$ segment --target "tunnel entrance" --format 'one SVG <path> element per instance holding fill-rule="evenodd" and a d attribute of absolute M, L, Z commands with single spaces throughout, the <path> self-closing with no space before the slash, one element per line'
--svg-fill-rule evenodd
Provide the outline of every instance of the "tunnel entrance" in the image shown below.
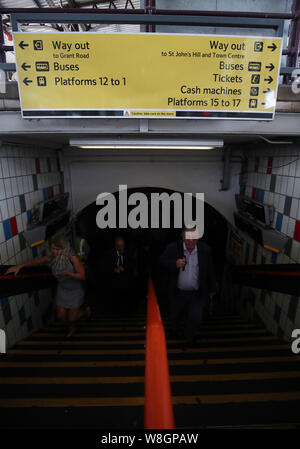
<path fill-rule="evenodd" d="M 100 299 L 110 294 L 106 287 L 104 296 L 103 292 L 105 277 L 101 271 L 101 261 L 108 250 L 114 247 L 114 240 L 117 235 L 123 236 L 127 247 L 136 252 L 138 264 L 138 287 L 141 300 L 146 298 L 148 273 L 150 273 L 154 281 L 160 306 L 164 306 L 167 297 L 166 286 L 166 276 L 159 265 L 159 258 L 168 244 L 181 238 L 181 229 L 174 226 L 172 203 L 170 210 L 170 228 L 163 228 L 161 221 L 158 229 L 149 228 L 113 228 L 100 229 L 96 223 L 96 217 L 101 206 L 92 203 L 78 213 L 76 219 L 76 234 L 82 236 L 87 240 L 90 250 L 88 261 L 88 269 L 91 275 L 92 283 L 89 289 L 89 294 L 93 296 L 93 303 L 96 308 L 105 306 Z M 204 202 L 204 234 L 202 238 L 212 249 L 213 259 L 219 286 L 221 283 L 226 255 L 227 236 L 228 229 L 226 220 L 215 208 Z M 161 187 L 137 187 L 128 189 L 128 196 L 132 193 L 143 193 L 147 197 L 149 205 L 152 193 L 171 195 L 176 192 L 183 196 L 183 192 L 179 192 Z M 113 192 L 117 205 L 119 200 L 119 192 Z M 193 216 L 195 211 L 196 199 L 193 195 Z M 129 212 L 136 206 L 128 206 L 128 214 Z M 149 224 L 152 211 L 149 208 Z"/>

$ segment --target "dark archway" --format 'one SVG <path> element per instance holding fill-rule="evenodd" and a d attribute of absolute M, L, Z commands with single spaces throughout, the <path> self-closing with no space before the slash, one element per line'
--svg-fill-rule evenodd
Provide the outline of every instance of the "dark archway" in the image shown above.
<path fill-rule="evenodd" d="M 96 216 L 101 207 L 94 202 L 83 209 L 77 214 L 76 221 L 76 229 L 79 234 L 86 238 L 91 249 L 89 260 L 89 267 L 94 277 L 97 281 L 93 288 L 97 296 L 97 289 L 100 296 L 101 282 L 101 274 L 99 271 L 99 261 L 105 251 L 113 246 L 114 238 L 117 234 L 122 234 L 127 244 L 135 248 L 140 256 L 139 262 L 141 265 L 141 286 L 148 276 L 145 272 L 145 267 L 150 266 L 151 274 L 155 282 L 160 302 L 166 297 L 166 289 L 165 274 L 161 272 L 158 261 L 161 254 L 169 243 L 180 238 L 181 233 L 181 229 L 174 227 L 174 222 L 172 221 L 173 211 L 171 206 L 171 217 L 170 228 L 166 229 L 161 226 L 155 230 L 150 228 L 144 229 L 140 228 L 136 229 L 127 228 L 99 229 L 96 223 Z M 226 254 L 227 235 L 228 229 L 226 220 L 218 211 L 205 202 L 204 207 L 204 235 L 202 239 L 209 244 L 212 250 L 214 263 L 218 280 L 221 282 Z M 176 191 L 164 188 L 149 187 L 128 188 L 128 196 L 133 193 L 139 192 L 145 194 L 150 206 L 150 197 L 152 193 L 166 193 L 170 195 Z M 119 196 L 119 192 L 115 192 L 116 203 L 118 204 Z M 193 211 L 195 211 L 196 199 L 197 198 L 193 197 Z M 145 296 L 145 288 L 142 287 L 142 296 Z M 128 206 L 128 212 L 136 206 Z M 145 258 L 147 258 L 147 264 L 143 263 Z M 149 218 L 151 211 L 149 207 Z M 183 195 L 183 191 L 178 193 Z"/>

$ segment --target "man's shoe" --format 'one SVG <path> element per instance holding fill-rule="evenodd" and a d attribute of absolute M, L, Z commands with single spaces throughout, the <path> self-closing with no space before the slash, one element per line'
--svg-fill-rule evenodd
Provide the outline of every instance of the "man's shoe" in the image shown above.
<path fill-rule="evenodd" d="M 73 327 L 72 325 L 69 329 L 69 331 L 66 335 L 65 338 L 69 338 L 75 333 L 77 329 L 75 325 Z"/>

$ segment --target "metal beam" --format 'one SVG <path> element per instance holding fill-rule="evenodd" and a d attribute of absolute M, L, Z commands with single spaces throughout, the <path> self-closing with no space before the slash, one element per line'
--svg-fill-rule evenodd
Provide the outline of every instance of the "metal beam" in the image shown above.
<path fill-rule="evenodd" d="M 199 16 L 204 17 L 202 16 L 229 17 L 235 17 L 273 19 L 278 19 L 291 20 L 297 17 L 297 13 L 274 13 L 258 12 L 218 11 L 211 11 L 189 10 L 169 10 L 155 9 L 152 14 L 159 15 L 174 15 Z M 101 15 L 110 14 L 112 13 L 129 15 L 136 14 L 144 14 L 144 9 L 120 9 L 116 10 L 102 9 L 93 9 L 93 13 Z M 45 8 L 0 8 L 0 14 L 26 13 L 33 14 L 39 14 L 45 12 Z M 63 8 L 47 8 L 48 13 L 79 13 L 78 9 Z M 80 14 L 90 14 L 90 9 L 80 9 Z"/>
<path fill-rule="evenodd" d="M 270 19 L 267 21 L 262 18 L 228 17 L 177 15 L 139 14 L 111 14 L 111 13 L 98 15 L 94 13 L 86 13 L 83 16 L 81 9 L 80 14 L 67 12 L 54 13 L 45 13 L 33 14 L 28 12 L 24 13 L 12 14 L 11 19 L 14 31 L 17 31 L 17 24 L 22 23 L 88 23 L 136 24 L 185 25 L 197 26 L 218 27 L 253 28 L 272 29 L 277 30 L 283 28 L 282 19 Z"/>
<path fill-rule="evenodd" d="M 190 134 L 194 135 L 221 136 L 231 135 L 242 136 L 242 135 L 251 136 L 263 135 L 268 136 L 300 136 L 299 119 L 299 114 L 295 113 L 276 113 L 274 121 L 226 120 L 202 120 L 184 119 L 180 120 L 180 128 L 177 120 L 148 119 L 148 135 L 179 135 Z M 23 120 L 19 111 L 4 111 L 0 113 L 0 140 L 2 135 L 27 135 L 34 134 L 47 135 L 56 137 L 60 134 L 69 134 L 73 136 L 80 135 L 90 135 L 117 134 L 140 135 L 140 121 L 144 119 L 124 119 L 120 120 L 116 119 L 80 119 L 80 127 L 77 119 L 37 119 Z"/>
<path fill-rule="evenodd" d="M 16 71 L 16 64 L 14 63 L 1 63 L 0 61 L 0 69 L 6 71 Z"/>

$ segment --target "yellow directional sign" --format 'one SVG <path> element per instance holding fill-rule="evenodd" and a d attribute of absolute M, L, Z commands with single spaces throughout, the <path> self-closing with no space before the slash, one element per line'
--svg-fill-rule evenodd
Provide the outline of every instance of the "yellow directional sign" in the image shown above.
<path fill-rule="evenodd" d="M 281 38 L 205 35 L 161 34 L 38 33 L 14 33 L 14 40 L 23 117 L 128 117 L 199 118 L 274 119 L 282 42 Z"/>

